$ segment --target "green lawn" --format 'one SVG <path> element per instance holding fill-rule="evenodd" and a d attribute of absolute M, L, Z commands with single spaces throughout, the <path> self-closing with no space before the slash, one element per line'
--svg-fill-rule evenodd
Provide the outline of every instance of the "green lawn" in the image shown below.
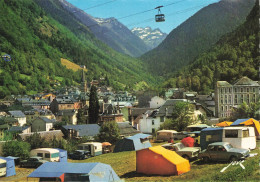
<path fill-rule="evenodd" d="M 134 151 L 129 152 L 125 152 L 105 154 L 91 158 L 81 161 L 70 161 L 73 162 L 100 162 L 110 164 L 120 178 L 124 179 L 127 181 L 260 181 L 260 169 L 259 165 L 260 161 L 260 141 L 257 141 L 257 148 L 250 153 L 258 153 L 258 155 L 251 158 L 247 158 L 243 164 L 245 167 L 244 171 L 239 165 L 235 166 L 231 166 L 223 173 L 219 172 L 230 163 L 215 163 L 203 164 L 200 160 L 196 160 L 191 162 L 191 170 L 187 173 L 183 174 L 179 176 L 149 176 L 135 173 L 136 167 L 136 156 Z M 159 143 L 155 143 L 152 145 L 159 145 Z"/>
<path fill-rule="evenodd" d="M 84 160 L 68 160 L 68 162 L 75 162 L 79 163 L 88 162 L 100 162 L 110 164 L 120 178 L 126 181 L 190 181 L 260 181 L 260 169 L 259 165 L 260 161 L 260 141 L 257 141 L 257 149 L 251 151 L 251 153 L 258 153 L 258 155 L 251 158 L 247 158 L 243 164 L 245 167 L 245 171 L 239 166 L 230 166 L 224 173 L 220 173 L 221 170 L 229 164 L 227 163 L 213 163 L 205 164 L 198 160 L 191 162 L 191 170 L 187 173 L 183 174 L 179 176 L 149 176 L 141 174 L 138 174 L 135 172 L 136 168 L 136 158 L 135 151 L 105 154 Z M 16 167 L 16 176 L 0 178 L 2 179 L 0 181 L 22 181 L 27 180 L 26 178 L 32 171 L 32 169 L 20 168 Z M 153 146 L 157 145 L 161 145 L 163 143 L 152 143 Z"/>

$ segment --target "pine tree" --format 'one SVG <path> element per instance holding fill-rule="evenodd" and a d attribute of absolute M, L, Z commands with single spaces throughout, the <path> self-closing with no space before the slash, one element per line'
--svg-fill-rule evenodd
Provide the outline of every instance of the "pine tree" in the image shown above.
<path fill-rule="evenodd" d="M 95 86 L 91 86 L 90 94 L 89 105 L 89 113 L 88 111 L 89 117 L 89 123 L 96 123 L 98 122 L 99 114 L 99 104 L 96 88 Z"/>

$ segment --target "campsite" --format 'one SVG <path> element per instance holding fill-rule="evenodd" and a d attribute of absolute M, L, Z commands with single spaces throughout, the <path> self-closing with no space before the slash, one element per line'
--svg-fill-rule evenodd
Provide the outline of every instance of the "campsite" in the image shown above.
<path fill-rule="evenodd" d="M 223 168 L 227 167 L 229 163 L 225 162 L 219 162 L 203 163 L 199 160 L 195 160 L 190 163 L 191 168 L 189 172 L 183 174 L 178 176 L 174 175 L 170 176 L 148 175 L 140 174 L 136 173 L 136 151 L 129 151 L 114 153 L 109 153 L 93 157 L 88 159 L 82 160 L 68 160 L 68 162 L 83 163 L 99 162 L 111 165 L 111 166 L 120 178 L 126 181 L 191 181 L 246 181 L 260 181 L 260 169 L 259 165 L 260 161 L 259 154 L 260 156 L 260 141 L 257 139 L 257 145 L 256 149 L 252 150 L 251 153 L 257 153 L 257 156 L 247 158 L 243 164 L 246 169 L 242 169 L 239 165 L 232 165 L 222 173 L 220 172 Z M 20 168 L 16 166 L 16 175 L 8 177 L 1 178 L 1 181 L 38 181 L 35 179 L 26 177 L 35 170 L 34 169 Z M 155 143 L 151 142 L 152 146 L 156 146 L 161 145 L 166 143 Z"/>

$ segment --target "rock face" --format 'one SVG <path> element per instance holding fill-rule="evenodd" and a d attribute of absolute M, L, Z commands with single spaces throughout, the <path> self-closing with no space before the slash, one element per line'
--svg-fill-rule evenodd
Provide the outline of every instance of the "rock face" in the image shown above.
<path fill-rule="evenodd" d="M 136 27 L 131 30 L 131 31 L 141 39 L 142 39 L 149 48 L 150 49 L 152 49 L 156 47 L 166 38 L 167 34 L 162 32 L 159 28 L 157 28 L 153 30 L 149 27 L 144 28 L 138 27 Z"/>

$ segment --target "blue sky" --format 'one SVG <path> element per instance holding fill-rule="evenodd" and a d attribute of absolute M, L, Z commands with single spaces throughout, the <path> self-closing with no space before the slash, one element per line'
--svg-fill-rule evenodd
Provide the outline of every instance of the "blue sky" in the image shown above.
<path fill-rule="evenodd" d="M 83 10 L 92 16 L 102 18 L 107 18 L 114 17 L 116 18 L 130 29 L 134 27 L 145 27 L 149 26 L 154 29 L 159 27 L 163 32 L 168 33 L 170 32 L 179 25 L 202 8 L 208 5 L 220 1 L 218 0 L 66 0 L 75 6 Z M 154 20 L 154 16 L 158 13 L 154 8 L 161 5 L 165 6 L 160 10 L 165 16 L 166 21 L 164 22 L 156 23 Z M 137 15 L 124 18 L 123 17 L 137 13 L 142 13 Z"/>

